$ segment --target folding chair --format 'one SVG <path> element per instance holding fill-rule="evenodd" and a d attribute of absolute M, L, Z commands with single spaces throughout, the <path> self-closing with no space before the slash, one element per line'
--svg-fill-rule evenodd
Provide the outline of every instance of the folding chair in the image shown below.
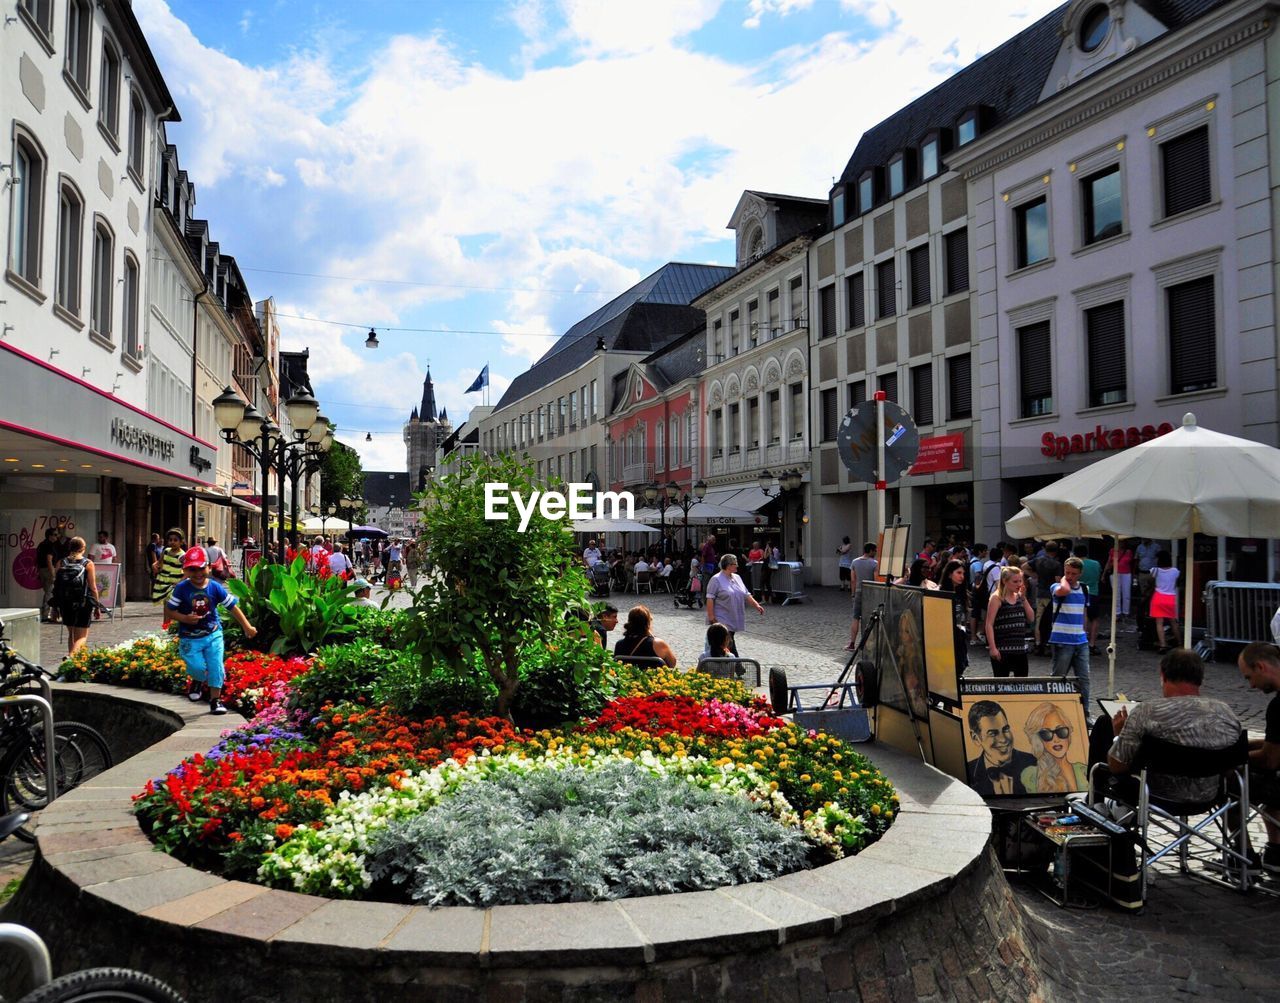
<path fill-rule="evenodd" d="M 642 590 L 652 594 L 653 590 L 652 582 L 653 572 L 649 570 L 636 572 L 635 571 L 632 585 L 636 594 L 639 594 Z"/>
<path fill-rule="evenodd" d="M 1249 823 L 1267 821 L 1274 825 L 1280 825 L 1280 802 L 1266 804 L 1254 803 L 1255 792 L 1261 787 L 1263 792 L 1270 790 L 1274 791 L 1270 783 L 1261 783 L 1247 789 L 1248 801 L 1244 815 L 1246 822 L 1243 830 L 1248 833 Z M 1280 897 L 1280 883 L 1257 880 L 1250 876 L 1250 887 L 1266 894 Z M 1270 801 L 1271 795 L 1263 793 Z"/>
<path fill-rule="evenodd" d="M 733 679 L 744 679 L 749 667 L 754 667 L 755 673 L 755 686 L 759 687 L 761 683 L 761 666 L 757 660 L 750 658 L 731 657 L 708 657 L 700 659 L 697 667 L 697 671 L 706 673 L 718 678 Z"/>
<path fill-rule="evenodd" d="M 1247 864 L 1248 831 L 1242 825 L 1237 833 L 1231 833 L 1230 818 L 1243 818 L 1248 803 L 1247 734 L 1242 732 L 1235 744 L 1214 750 L 1182 745 L 1147 736 L 1143 739 L 1135 759 L 1137 794 L 1133 824 L 1140 852 L 1141 896 L 1145 900 L 1148 871 L 1160 860 L 1176 852 L 1180 871 L 1188 876 L 1247 892 L 1250 880 Z M 1176 801 L 1151 794 L 1150 779 L 1152 775 L 1190 779 L 1217 778 L 1215 795 L 1202 801 Z M 1124 790 L 1124 778 L 1117 778 L 1113 791 L 1118 800 L 1128 803 L 1133 792 Z M 1090 801 L 1098 794 L 1093 778 L 1109 771 L 1096 769 L 1091 774 Z M 1191 869 L 1193 859 L 1203 866 Z"/>

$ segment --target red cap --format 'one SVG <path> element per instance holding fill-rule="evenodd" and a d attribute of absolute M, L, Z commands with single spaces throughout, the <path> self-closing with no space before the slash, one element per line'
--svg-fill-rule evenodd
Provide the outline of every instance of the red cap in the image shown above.
<path fill-rule="evenodd" d="M 184 555 L 182 565 L 183 568 L 196 567 L 203 567 L 209 563 L 207 553 L 205 549 L 199 546 L 188 549 Z"/>

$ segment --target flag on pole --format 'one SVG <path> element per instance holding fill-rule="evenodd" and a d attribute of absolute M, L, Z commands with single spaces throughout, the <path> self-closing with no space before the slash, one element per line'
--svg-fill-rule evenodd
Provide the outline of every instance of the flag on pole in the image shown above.
<path fill-rule="evenodd" d="M 473 382 L 464 393 L 470 393 L 478 391 L 489 385 L 489 367 L 487 363 Z"/>

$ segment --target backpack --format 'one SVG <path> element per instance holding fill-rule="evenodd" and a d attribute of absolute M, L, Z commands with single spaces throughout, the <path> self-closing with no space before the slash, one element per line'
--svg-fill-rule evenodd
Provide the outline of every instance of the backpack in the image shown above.
<path fill-rule="evenodd" d="M 987 560 L 982 564 L 976 581 L 971 590 L 971 608 L 978 609 L 989 601 L 989 572 L 996 562 Z"/>
<path fill-rule="evenodd" d="M 66 557 L 59 565 L 55 573 L 52 595 L 54 607 L 81 607 L 88 604 L 90 595 L 86 569 L 87 561 L 76 561 Z"/>

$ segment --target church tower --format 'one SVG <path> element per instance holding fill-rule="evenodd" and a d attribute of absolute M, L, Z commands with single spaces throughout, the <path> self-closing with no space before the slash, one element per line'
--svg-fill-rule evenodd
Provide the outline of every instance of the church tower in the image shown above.
<path fill-rule="evenodd" d="M 424 381 L 421 405 L 413 409 L 403 432 L 403 438 L 406 445 L 407 469 L 412 490 L 421 490 L 427 473 L 436 466 L 439 446 L 453 429 L 444 410 L 437 415 L 433 384 L 429 368 Z"/>

